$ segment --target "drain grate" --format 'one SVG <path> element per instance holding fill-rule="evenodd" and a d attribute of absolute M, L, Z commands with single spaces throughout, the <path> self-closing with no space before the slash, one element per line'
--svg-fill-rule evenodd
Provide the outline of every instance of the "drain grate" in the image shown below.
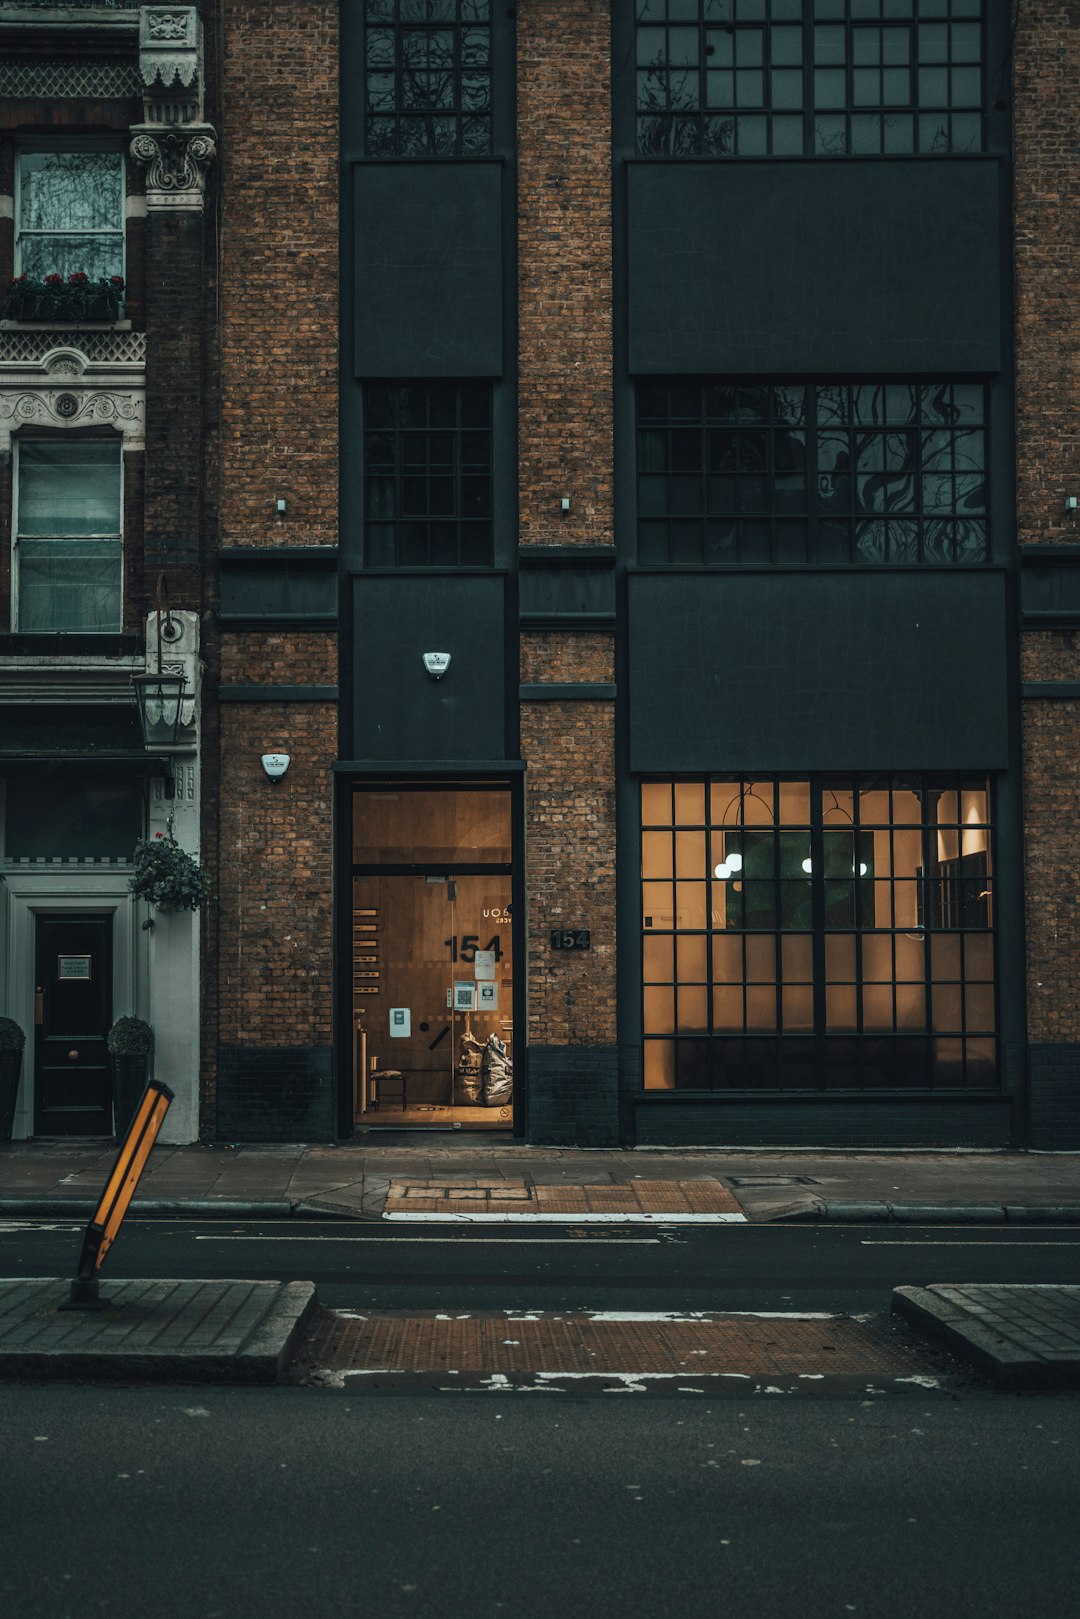
<path fill-rule="evenodd" d="M 787 1176 L 769 1175 L 726 1177 L 732 1187 L 756 1187 L 802 1185 L 819 1185 L 823 1183 L 816 1178 L 804 1175 Z"/>

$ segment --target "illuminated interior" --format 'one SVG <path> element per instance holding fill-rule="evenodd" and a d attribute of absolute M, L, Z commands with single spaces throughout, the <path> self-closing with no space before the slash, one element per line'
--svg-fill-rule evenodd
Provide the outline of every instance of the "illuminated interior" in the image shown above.
<path fill-rule="evenodd" d="M 854 779 L 653 781 L 641 784 L 645 1089 L 922 1089 L 989 1088 L 997 1084 L 991 842 L 987 781 L 896 776 Z"/>
<path fill-rule="evenodd" d="M 382 783 L 354 792 L 353 826 L 352 990 L 354 1123 L 364 1127 L 511 1129 L 513 1121 L 513 969 L 509 791 L 501 787 L 437 788 Z"/>

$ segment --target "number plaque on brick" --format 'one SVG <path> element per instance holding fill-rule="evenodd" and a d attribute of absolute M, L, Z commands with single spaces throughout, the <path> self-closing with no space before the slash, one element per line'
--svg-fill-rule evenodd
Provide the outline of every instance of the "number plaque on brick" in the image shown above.
<path fill-rule="evenodd" d="M 551 946 L 552 950 L 588 950 L 591 946 L 590 929 L 553 929 L 550 934 Z"/>

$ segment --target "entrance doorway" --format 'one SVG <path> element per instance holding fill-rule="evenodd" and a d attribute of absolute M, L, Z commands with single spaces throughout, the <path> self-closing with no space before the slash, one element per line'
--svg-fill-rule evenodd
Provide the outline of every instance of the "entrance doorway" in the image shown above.
<path fill-rule="evenodd" d="M 112 1136 L 112 1087 L 106 1040 L 112 1017 L 112 917 L 39 916 L 36 921 L 35 977 L 34 1134 L 48 1136 Z"/>
<path fill-rule="evenodd" d="M 514 971 L 509 789 L 485 784 L 473 787 L 390 784 L 356 790 L 354 801 L 354 849 L 351 944 L 353 1123 L 359 1127 L 512 1130 L 514 1113 Z"/>

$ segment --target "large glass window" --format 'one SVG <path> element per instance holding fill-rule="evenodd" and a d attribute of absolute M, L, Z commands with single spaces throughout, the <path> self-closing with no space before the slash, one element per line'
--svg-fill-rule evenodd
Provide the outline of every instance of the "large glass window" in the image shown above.
<path fill-rule="evenodd" d="M 489 383 L 419 383 L 367 385 L 364 391 L 365 525 L 367 562 L 373 566 L 487 565 L 493 561 L 491 390 Z"/>
<path fill-rule="evenodd" d="M 637 0 L 637 150 L 643 156 L 764 156 L 976 152 L 982 148 L 983 0 Z"/>
<path fill-rule="evenodd" d="M 16 253 L 16 272 L 40 279 L 51 273 L 66 277 L 84 271 L 92 282 L 124 274 L 124 180 L 123 155 L 118 151 L 90 150 L 21 152 L 18 164 L 18 195 Z"/>
<path fill-rule="evenodd" d="M 905 777 L 655 781 L 641 785 L 645 1084 L 647 1089 L 986 1089 L 996 1083 L 993 881 L 988 783 L 985 779 Z"/>
<path fill-rule="evenodd" d="M 492 152 L 491 97 L 491 0 L 365 0 L 365 146 L 368 157 L 441 157 L 486 156 Z"/>
<path fill-rule="evenodd" d="M 17 437 L 15 536 L 17 595 L 16 628 L 25 632 L 57 631 L 118 632 L 121 627 L 122 525 L 122 464 L 120 439 L 27 439 Z"/>
<path fill-rule="evenodd" d="M 980 384 L 953 382 L 737 382 L 726 380 L 708 383 L 679 380 L 640 383 L 638 389 L 638 560 L 643 563 L 703 565 L 907 564 L 918 565 L 977 563 L 988 560 L 985 388 Z"/>

